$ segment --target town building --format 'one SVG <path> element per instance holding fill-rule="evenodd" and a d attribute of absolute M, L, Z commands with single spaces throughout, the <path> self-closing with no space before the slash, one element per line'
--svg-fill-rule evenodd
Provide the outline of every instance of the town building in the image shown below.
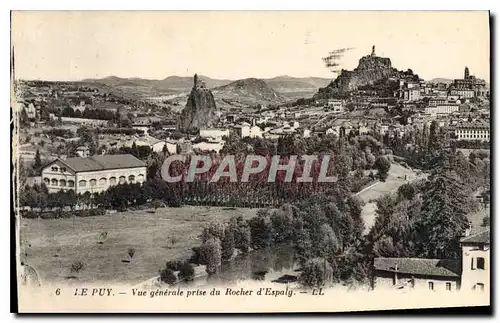
<path fill-rule="evenodd" d="M 327 105 L 330 110 L 335 113 L 340 113 L 344 112 L 344 102 L 343 100 L 335 99 L 328 99 Z"/>
<path fill-rule="evenodd" d="M 29 103 L 27 107 L 26 108 L 27 115 L 29 119 L 36 119 L 37 115 L 37 110 L 34 105 L 33 103 Z"/>
<path fill-rule="evenodd" d="M 165 141 L 161 140 L 158 139 L 148 135 L 146 135 L 138 138 L 129 140 L 124 143 L 123 146 L 131 148 L 134 144 L 138 147 L 142 146 L 146 146 L 150 148 L 152 151 L 157 152 L 161 152 L 166 144 Z"/>
<path fill-rule="evenodd" d="M 229 137 L 229 129 L 221 129 L 212 128 L 208 129 L 200 129 L 199 133 L 200 137 L 205 138 L 209 138 L 213 139 L 220 140 L 224 137 Z"/>
<path fill-rule="evenodd" d="M 209 141 L 203 141 L 193 144 L 192 148 L 195 150 L 204 151 L 213 151 L 217 153 L 219 153 L 222 149 L 224 147 L 225 141 L 221 141 L 211 140 Z"/>
<path fill-rule="evenodd" d="M 490 141 L 490 126 L 488 122 L 464 122 L 458 124 L 455 128 L 455 135 L 458 140 L 465 140 L 472 141 L 476 140 L 483 141 Z"/>
<path fill-rule="evenodd" d="M 403 92 L 403 100 L 408 101 L 416 101 L 420 100 L 421 97 L 420 92 L 420 88 L 418 87 L 410 87 L 412 88 L 404 89 Z"/>
<path fill-rule="evenodd" d="M 459 263 L 454 260 L 428 259 L 415 258 L 374 258 L 374 278 L 372 282 L 372 287 L 377 289 L 384 288 L 406 289 L 409 288 L 420 290 L 447 291 L 455 291 L 459 289 L 460 283 L 460 274 Z"/>
<path fill-rule="evenodd" d="M 118 184 L 129 183 L 140 183 L 146 180 L 147 170 L 146 164 L 132 155 L 128 154 L 121 154 L 117 155 L 107 155 L 87 157 L 85 158 L 79 157 L 64 159 L 56 159 L 45 166 L 42 170 L 42 178 L 50 194 L 62 190 L 74 190 L 77 194 L 86 192 L 95 193 L 105 191 L 110 187 Z"/>
<path fill-rule="evenodd" d="M 261 128 L 255 124 L 255 120 L 254 120 L 252 125 L 248 124 L 249 123 L 244 122 L 241 124 L 234 126 L 234 130 L 239 137 L 242 138 L 248 137 L 253 138 L 262 138 L 263 136 L 263 132 Z"/>
<path fill-rule="evenodd" d="M 450 96 L 455 96 L 459 98 L 473 98 L 475 95 L 475 90 L 471 89 L 455 88 L 450 88 L 449 92 Z"/>
<path fill-rule="evenodd" d="M 483 291 L 490 288 L 490 268 L 491 264 L 490 257 L 490 229 L 478 228 L 476 230 L 472 230 L 460 241 L 462 250 L 462 264 L 461 289 L 466 290 Z"/>
<path fill-rule="evenodd" d="M 90 152 L 89 148 L 86 146 L 80 146 L 76 148 L 76 152 L 79 157 L 83 157 L 84 158 L 89 156 Z"/>
<path fill-rule="evenodd" d="M 172 155 L 176 154 L 178 149 L 177 148 L 177 141 L 171 139 L 167 139 L 165 142 L 167 151 L 170 155 Z"/>
<path fill-rule="evenodd" d="M 481 292 L 489 290 L 490 284 L 490 227 L 484 227 L 466 230 L 464 237 L 460 239 L 461 259 L 435 259 L 413 258 L 387 258 L 383 257 L 375 258 L 373 265 L 372 288 L 382 289 L 417 290 L 444 291 L 455 291 L 460 290 Z"/>

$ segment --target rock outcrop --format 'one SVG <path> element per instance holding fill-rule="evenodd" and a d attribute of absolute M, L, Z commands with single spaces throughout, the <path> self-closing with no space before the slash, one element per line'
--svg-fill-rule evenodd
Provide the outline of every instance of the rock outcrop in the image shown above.
<path fill-rule="evenodd" d="M 187 131 L 191 129 L 198 129 L 212 126 L 215 122 L 217 118 L 216 113 L 217 109 L 213 94 L 209 89 L 207 89 L 204 83 L 198 80 L 197 75 L 194 76 L 194 85 L 189 96 L 185 107 L 182 111 L 177 123 L 177 127 L 179 131 Z"/>
<path fill-rule="evenodd" d="M 380 84 L 390 80 L 399 78 L 402 73 L 408 73 L 406 72 L 401 72 L 394 68 L 392 66 L 390 58 L 379 57 L 375 55 L 375 49 L 374 46 L 371 55 L 365 56 L 360 59 L 357 67 L 352 71 L 342 70 L 339 76 L 327 86 L 324 88 L 320 88 L 314 98 L 326 98 L 345 95 L 361 87 L 369 85 Z"/>

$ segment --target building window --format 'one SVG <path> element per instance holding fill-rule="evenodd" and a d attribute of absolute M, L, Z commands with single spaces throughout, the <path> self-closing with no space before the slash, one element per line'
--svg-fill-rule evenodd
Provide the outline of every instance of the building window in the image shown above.
<path fill-rule="evenodd" d="M 87 184 L 88 183 L 84 180 L 80 180 L 82 181 L 79 181 L 79 187 L 85 187 Z"/>
<path fill-rule="evenodd" d="M 126 180 L 125 176 L 120 176 L 119 178 L 119 182 L 120 184 L 124 184 L 126 181 Z"/>
<path fill-rule="evenodd" d="M 96 186 L 97 181 L 95 180 L 97 179 L 92 179 L 89 181 L 89 185 L 92 186 Z"/>
<path fill-rule="evenodd" d="M 103 179 L 102 177 L 99 181 L 99 185 L 105 185 L 107 181 L 107 179 L 103 177 Z"/>
<path fill-rule="evenodd" d="M 74 187 L 74 181 L 73 180 L 69 180 L 67 183 L 68 187 Z"/>
<path fill-rule="evenodd" d="M 138 182 L 143 182 L 144 180 L 144 176 L 145 175 L 141 174 L 139 175 L 138 176 Z"/>
<path fill-rule="evenodd" d="M 429 290 L 434 290 L 434 283 L 432 282 L 428 282 L 428 286 Z"/>
<path fill-rule="evenodd" d="M 484 270 L 485 268 L 485 259 L 481 257 L 478 257 L 477 260 L 477 269 L 481 269 Z"/>
<path fill-rule="evenodd" d="M 58 180 L 56 179 L 52 179 L 51 182 L 52 187 L 53 186 L 57 186 L 58 184 Z"/>
<path fill-rule="evenodd" d="M 130 175 L 128 178 L 128 180 L 130 183 L 134 183 L 135 179 L 135 176 L 134 175 Z"/>
<path fill-rule="evenodd" d="M 484 291 L 484 284 L 482 283 L 477 283 L 473 288 L 473 290 L 477 290 Z"/>
<path fill-rule="evenodd" d="M 451 291 L 451 284 L 452 283 L 448 282 L 446 284 L 446 289 L 447 291 Z"/>
<path fill-rule="evenodd" d="M 116 177 L 110 177 L 109 181 L 110 185 L 116 185 L 117 179 L 116 181 Z"/>
<path fill-rule="evenodd" d="M 66 172 L 66 168 L 64 167 L 63 167 L 59 170 L 62 172 Z"/>
<path fill-rule="evenodd" d="M 66 181 L 63 179 L 62 178 L 59 182 L 59 185 L 62 187 L 66 187 Z"/>
<path fill-rule="evenodd" d="M 51 168 L 52 171 L 56 171 L 57 172 L 58 171 L 58 167 L 56 166 L 55 166 Z"/>
<path fill-rule="evenodd" d="M 44 178 L 44 183 L 47 185 L 51 184 L 50 183 L 50 179 L 48 178 Z"/>

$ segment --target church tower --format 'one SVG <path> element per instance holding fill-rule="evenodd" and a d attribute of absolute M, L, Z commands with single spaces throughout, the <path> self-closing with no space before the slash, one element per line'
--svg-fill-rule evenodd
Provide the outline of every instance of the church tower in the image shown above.
<path fill-rule="evenodd" d="M 470 74 L 469 75 L 469 70 L 467 66 L 466 65 L 464 72 L 464 79 L 468 79 Z"/>
<path fill-rule="evenodd" d="M 371 57 L 375 57 L 376 56 L 375 53 L 375 44 L 374 46 L 373 44 L 372 49 Z"/>

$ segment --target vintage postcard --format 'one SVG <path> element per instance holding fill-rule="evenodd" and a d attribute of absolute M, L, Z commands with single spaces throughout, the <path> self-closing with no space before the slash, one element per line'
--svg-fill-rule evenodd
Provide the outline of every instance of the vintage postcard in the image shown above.
<path fill-rule="evenodd" d="M 489 311 L 492 264 L 490 256 L 490 17 L 488 11 L 365 11 L 13 11 L 11 23 L 13 138 L 13 182 L 16 235 L 17 300 L 19 312 L 146 312 L 157 313 L 340 312 L 434 308 L 476 307 Z"/>

